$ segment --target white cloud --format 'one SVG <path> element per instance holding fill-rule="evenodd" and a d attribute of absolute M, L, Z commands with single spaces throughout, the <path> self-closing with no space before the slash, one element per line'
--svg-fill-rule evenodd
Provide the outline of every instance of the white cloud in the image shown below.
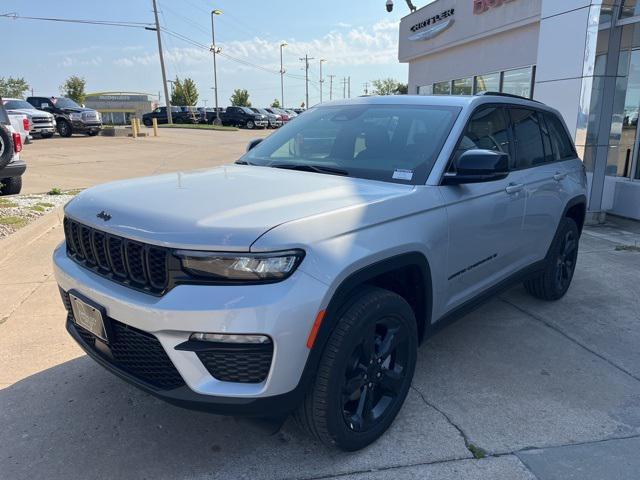
<path fill-rule="evenodd" d="M 289 44 L 285 49 L 285 59 L 290 73 L 298 73 L 292 66 L 293 61 L 298 62 L 297 58 L 309 53 L 317 59 L 326 58 L 329 65 L 341 66 L 352 65 L 359 66 L 397 64 L 397 37 L 398 21 L 383 20 L 369 27 L 352 27 L 342 24 L 348 31 L 331 31 L 321 37 L 305 41 L 286 40 Z M 250 40 L 222 42 L 223 53 L 274 70 L 279 71 L 279 42 L 255 36 Z M 211 56 L 209 52 L 195 47 L 166 49 L 165 60 L 169 65 L 188 67 L 202 66 L 202 70 L 209 69 Z M 154 65 L 158 63 L 158 53 L 147 53 L 119 58 L 113 61 L 116 66 L 127 67 Z M 234 68 L 239 71 L 252 68 L 235 63 Z M 224 64 L 231 61 L 223 56 L 220 61 Z"/>

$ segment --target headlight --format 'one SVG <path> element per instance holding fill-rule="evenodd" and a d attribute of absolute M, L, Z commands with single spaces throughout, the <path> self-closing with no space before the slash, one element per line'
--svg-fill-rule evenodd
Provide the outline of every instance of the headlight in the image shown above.
<path fill-rule="evenodd" d="M 294 272 L 304 257 L 304 252 L 300 250 L 291 250 L 276 252 L 251 254 L 247 253 L 228 253 L 181 251 L 176 252 L 182 263 L 183 269 L 191 275 L 232 282 L 245 281 L 263 282 L 284 280 Z"/>
<path fill-rule="evenodd" d="M 82 117 L 81 113 L 71 113 L 70 116 L 71 120 L 74 121 L 81 121 Z"/>
<path fill-rule="evenodd" d="M 100 112 L 95 112 L 97 113 L 97 117 L 98 121 L 102 122 L 100 121 L 102 121 L 102 117 Z"/>

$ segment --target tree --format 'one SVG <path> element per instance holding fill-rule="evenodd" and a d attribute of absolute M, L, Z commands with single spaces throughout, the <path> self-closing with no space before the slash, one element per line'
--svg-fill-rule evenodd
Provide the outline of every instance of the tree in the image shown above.
<path fill-rule="evenodd" d="M 0 96 L 5 97 L 22 98 L 26 90 L 27 92 L 29 88 L 28 84 L 23 77 L 18 78 L 8 77 L 0 77 Z"/>
<path fill-rule="evenodd" d="M 230 98 L 231 106 L 241 106 L 250 107 L 251 103 L 249 100 L 249 92 L 245 89 L 235 89 L 233 94 Z"/>
<path fill-rule="evenodd" d="M 85 89 L 86 82 L 84 78 L 74 75 L 70 76 L 60 88 L 60 91 L 62 95 L 71 99 L 79 104 L 83 104 L 86 96 Z"/>
<path fill-rule="evenodd" d="M 271 107 L 278 108 L 282 107 L 281 106 L 280 101 L 278 99 L 274 99 L 274 100 L 271 105 Z"/>
<path fill-rule="evenodd" d="M 373 94 L 378 95 L 389 95 L 408 94 L 408 85 L 397 81 L 391 78 L 372 80 Z"/>
<path fill-rule="evenodd" d="M 172 105 L 187 106 L 195 106 L 199 96 L 195 82 L 190 78 L 186 78 L 181 81 L 177 76 L 172 87 L 174 87 L 171 96 L 171 101 Z"/>

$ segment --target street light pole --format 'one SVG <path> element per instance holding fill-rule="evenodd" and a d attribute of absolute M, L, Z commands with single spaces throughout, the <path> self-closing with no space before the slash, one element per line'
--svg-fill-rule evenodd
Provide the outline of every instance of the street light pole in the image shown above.
<path fill-rule="evenodd" d="M 322 64 L 327 61 L 326 60 L 322 58 L 321 58 L 319 62 L 319 73 L 320 77 L 319 81 L 320 85 L 320 103 L 324 102 L 323 101 L 323 81 L 324 83 L 322 72 Z"/>
<path fill-rule="evenodd" d="M 211 10 L 212 41 L 213 62 L 214 68 L 214 90 L 216 118 L 215 117 L 214 124 L 216 125 L 220 125 L 221 121 L 219 113 L 218 94 L 217 72 L 216 61 L 217 48 L 215 42 L 214 16 L 222 14 L 222 10 Z"/>
<path fill-rule="evenodd" d="M 172 117 L 171 104 L 168 92 L 166 75 L 163 52 L 162 46 L 161 33 L 157 9 L 156 0 L 153 0 L 153 7 L 155 19 L 157 38 L 162 75 L 163 84 L 167 114 L 167 120 L 168 124 L 173 124 Z"/>
<path fill-rule="evenodd" d="M 284 99 L 284 75 L 285 71 L 283 67 L 283 47 L 287 46 L 288 45 L 285 41 L 280 44 L 280 61 L 281 91 L 281 108 L 285 108 Z"/>
<path fill-rule="evenodd" d="M 300 57 L 300 61 L 304 61 L 305 63 L 305 108 L 308 109 L 309 107 L 309 95 L 308 91 L 309 81 L 308 75 L 309 69 L 309 60 L 313 60 L 315 58 L 311 57 L 308 57 L 308 54 L 305 54 L 305 57 L 301 58 Z"/>

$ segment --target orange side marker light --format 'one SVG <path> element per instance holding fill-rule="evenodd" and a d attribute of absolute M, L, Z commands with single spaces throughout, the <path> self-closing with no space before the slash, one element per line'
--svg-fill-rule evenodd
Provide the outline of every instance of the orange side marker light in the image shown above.
<path fill-rule="evenodd" d="M 307 348 L 311 349 L 313 346 L 317 337 L 318 333 L 326 312 L 325 310 L 318 311 L 318 313 L 311 330 L 308 337 L 307 344 Z"/>

